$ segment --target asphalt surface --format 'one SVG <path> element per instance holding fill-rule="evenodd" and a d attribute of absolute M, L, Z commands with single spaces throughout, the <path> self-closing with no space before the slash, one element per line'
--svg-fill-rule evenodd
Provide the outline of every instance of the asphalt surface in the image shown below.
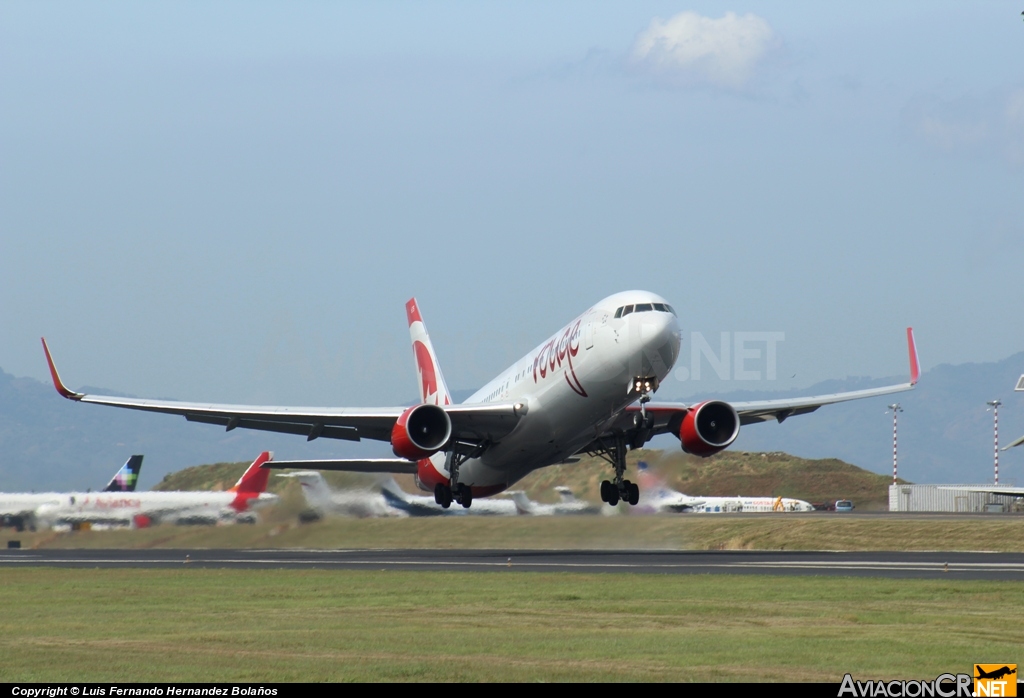
<path fill-rule="evenodd" d="M 509 570 L 522 571 L 602 573 L 717 574 L 750 574 L 1004 580 L 1024 581 L 1024 553 L 809 552 L 767 551 L 625 551 L 363 550 L 303 551 L 285 550 L 118 550 L 0 550 L 0 568 L 44 566 L 82 568 L 167 568 L 310 569 L 355 569 L 500 572 Z"/>

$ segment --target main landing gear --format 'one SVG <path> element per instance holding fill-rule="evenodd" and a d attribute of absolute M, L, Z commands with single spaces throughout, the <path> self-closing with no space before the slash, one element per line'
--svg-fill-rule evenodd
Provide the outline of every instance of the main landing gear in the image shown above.
<path fill-rule="evenodd" d="M 454 489 L 450 485 L 438 483 L 435 487 L 434 494 L 435 498 L 435 502 L 447 510 L 454 501 L 460 503 L 463 507 L 468 509 L 471 505 L 472 501 L 472 493 L 469 486 L 461 483 L 457 484 Z"/>
<path fill-rule="evenodd" d="M 449 508 L 453 501 L 458 503 L 467 509 L 471 507 L 473 495 L 470 486 L 458 482 L 459 470 L 461 464 L 469 458 L 479 456 L 486 447 L 486 443 L 466 452 L 450 451 L 446 459 L 446 468 L 451 476 L 447 484 L 441 483 L 436 485 L 434 490 L 435 502 L 445 509 Z"/>

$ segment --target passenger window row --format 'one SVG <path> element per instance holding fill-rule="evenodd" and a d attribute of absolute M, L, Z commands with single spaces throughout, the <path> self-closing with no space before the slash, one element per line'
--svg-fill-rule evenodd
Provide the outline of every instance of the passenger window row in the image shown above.
<path fill-rule="evenodd" d="M 667 312 L 677 315 L 671 305 L 660 303 L 640 303 L 642 304 L 628 305 L 619 308 L 615 311 L 614 318 L 620 318 L 632 313 L 652 311 Z"/>

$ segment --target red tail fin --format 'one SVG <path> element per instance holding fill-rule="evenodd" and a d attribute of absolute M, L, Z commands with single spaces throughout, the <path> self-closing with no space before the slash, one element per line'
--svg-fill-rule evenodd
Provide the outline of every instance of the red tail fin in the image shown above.
<path fill-rule="evenodd" d="M 259 456 L 248 468 L 230 491 L 248 494 L 258 494 L 265 491 L 268 483 L 270 473 L 269 469 L 261 468 L 263 464 L 273 459 L 273 452 L 263 452 Z"/>

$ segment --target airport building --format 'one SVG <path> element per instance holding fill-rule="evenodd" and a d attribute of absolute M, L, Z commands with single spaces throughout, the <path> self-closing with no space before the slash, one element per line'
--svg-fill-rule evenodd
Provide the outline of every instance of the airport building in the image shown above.
<path fill-rule="evenodd" d="M 925 485 L 895 484 L 889 486 L 889 511 L 894 512 L 982 513 L 1007 513 L 1022 510 L 1021 498 L 1005 495 L 976 491 L 987 485 Z"/>

